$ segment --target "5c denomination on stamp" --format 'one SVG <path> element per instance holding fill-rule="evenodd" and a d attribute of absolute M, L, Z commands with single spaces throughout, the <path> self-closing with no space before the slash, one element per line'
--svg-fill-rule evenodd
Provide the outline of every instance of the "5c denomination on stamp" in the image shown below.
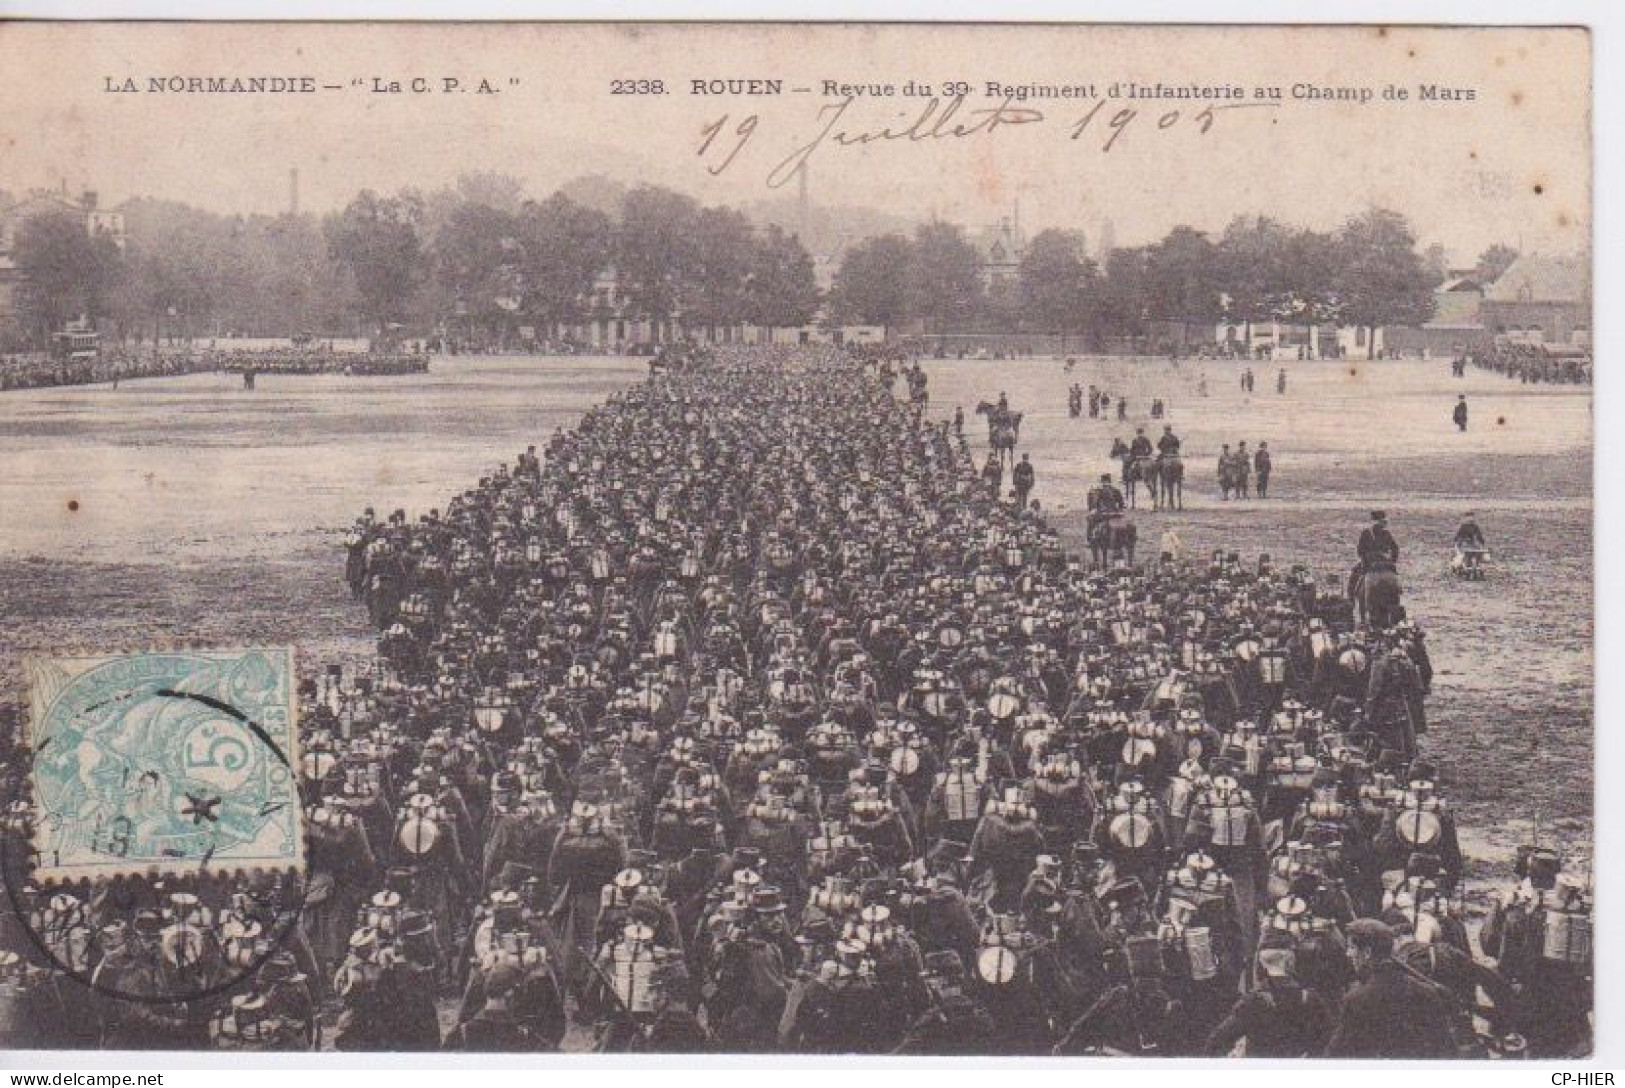
<path fill-rule="evenodd" d="M 271 649 L 161 651 L 118 655 L 32 658 L 25 661 L 30 707 L 29 740 L 35 754 L 31 777 L 38 879 L 46 881 L 114 876 L 125 873 L 168 873 L 297 868 L 303 863 L 302 809 L 293 768 L 298 765 L 293 650 Z"/>

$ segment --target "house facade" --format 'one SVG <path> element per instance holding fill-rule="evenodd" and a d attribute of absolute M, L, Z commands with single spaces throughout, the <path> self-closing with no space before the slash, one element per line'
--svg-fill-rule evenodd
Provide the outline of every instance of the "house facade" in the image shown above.
<path fill-rule="evenodd" d="M 65 189 L 57 191 L 35 190 L 21 200 L 0 210 L 0 343 L 8 342 L 21 335 L 21 316 L 23 273 L 17 262 L 15 249 L 18 232 L 28 220 L 39 215 L 62 212 L 82 218 L 88 235 L 109 237 L 121 250 L 126 246 L 125 216 L 120 210 L 100 208 L 97 192 L 85 191 L 76 200 L 68 198 Z"/>
<path fill-rule="evenodd" d="M 1520 256 L 1485 292 L 1482 304 L 1482 322 L 1487 334 L 1521 343 L 1589 347 L 1591 338 L 1592 314 L 1589 260 L 1585 256 L 1551 257 L 1533 254 Z"/>

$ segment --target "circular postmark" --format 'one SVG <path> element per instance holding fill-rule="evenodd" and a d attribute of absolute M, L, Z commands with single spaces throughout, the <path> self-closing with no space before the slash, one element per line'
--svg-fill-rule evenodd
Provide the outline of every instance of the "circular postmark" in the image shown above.
<path fill-rule="evenodd" d="M 273 651 L 181 651 L 31 663 L 31 774 L 17 781 L 7 811 L 28 827 L 0 833 L 0 866 L 11 915 L 36 952 L 34 958 L 106 997 L 152 1005 L 191 1003 L 238 988 L 281 952 L 297 929 L 304 902 L 302 802 L 295 760 L 291 654 Z"/>

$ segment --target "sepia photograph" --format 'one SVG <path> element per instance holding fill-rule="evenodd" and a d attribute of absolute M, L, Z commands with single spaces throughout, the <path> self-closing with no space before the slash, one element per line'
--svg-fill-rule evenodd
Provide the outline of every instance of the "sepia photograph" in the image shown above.
<path fill-rule="evenodd" d="M 39 1052 L 673 1054 L 1571 1061 L 1595 1050 L 1592 36 L 1585 27 L 786 23 L 11 22 L 0 33 L 0 1048 Z"/>

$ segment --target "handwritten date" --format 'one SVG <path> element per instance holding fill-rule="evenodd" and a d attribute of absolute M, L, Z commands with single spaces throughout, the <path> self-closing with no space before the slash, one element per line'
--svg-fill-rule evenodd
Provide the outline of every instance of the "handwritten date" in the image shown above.
<path fill-rule="evenodd" d="M 1109 109 L 1106 100 L 1099 101 L 1079 118 L 1050 118 L 1038 109 L 1016 105 L 1013 95 L 996 105 L 971 109 L 966 107 L 967 94 L 926 98 L 917 114 L 879 125 L 861 123 L 852 116 L 856 96 L 849 95 L 818 108 L 816 134 L 776 161 L 766 175 L 767 188 L 779 189 L 826 148 L 838 149 L 901 142 L 915 143 L 991 136 L 1002 130 L 1059 123 L 1070 141 L 1095 140 L 1101 153 L 1110 153 L 1132 128 L 1163 132 L 1183 126 L 1204 135 L 1212 130 L 1220 113 L 1236 109 L 1277 108 L 1278 103 L 1239 103 L 1211 104 L 1194 113 L 1172 108 L 1159 113 L 1128 106 Z M 762 127 L 761 115 L 753 112 L 736 120 L 726 112 L 702 128 L 696 154 L 714 177 L 729 171 L 757 139 Z"/>

